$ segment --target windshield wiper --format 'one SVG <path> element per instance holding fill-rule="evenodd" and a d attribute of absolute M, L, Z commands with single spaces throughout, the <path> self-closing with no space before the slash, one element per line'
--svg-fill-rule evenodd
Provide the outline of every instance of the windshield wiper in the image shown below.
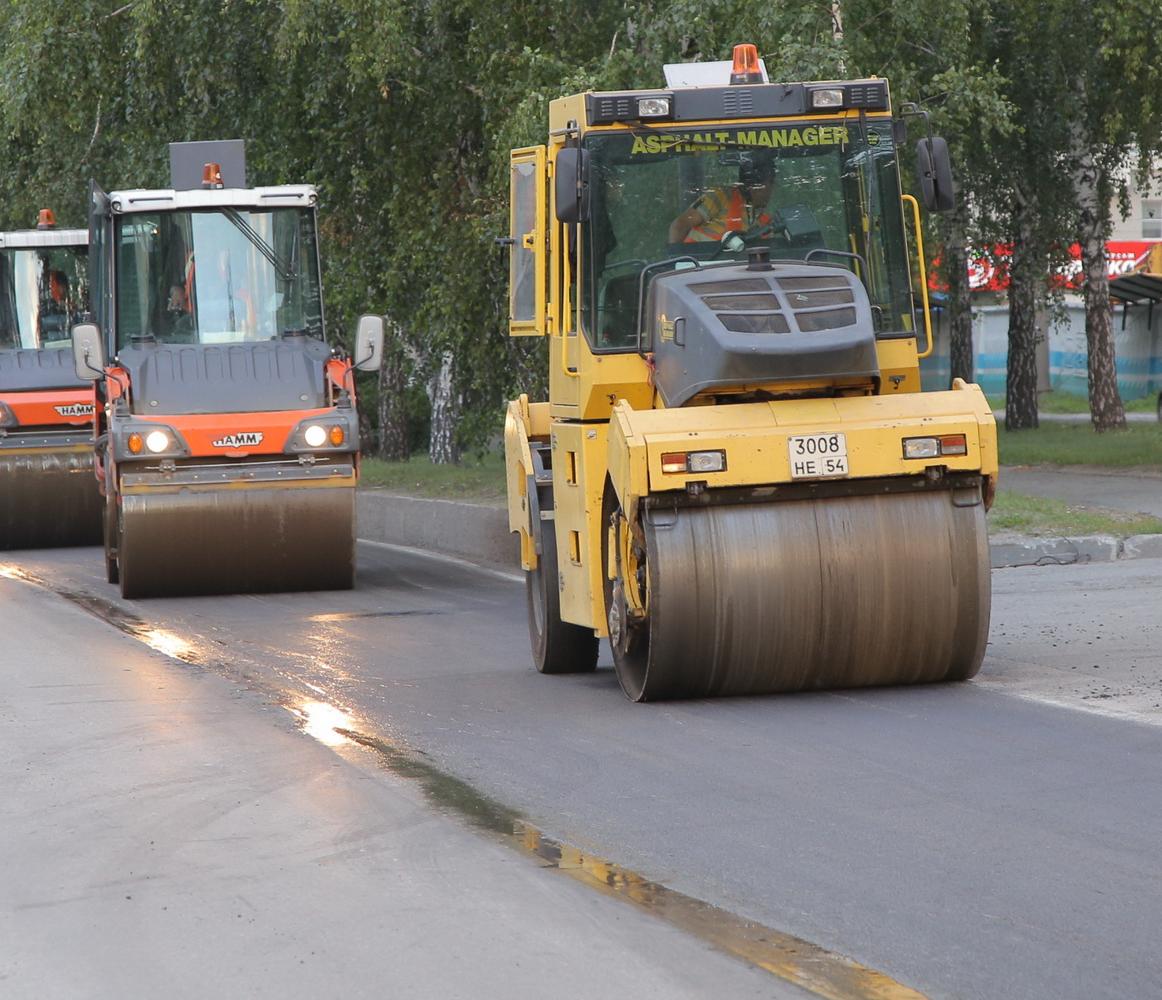
<path fill-rule="evenodd" d="M 230 208 L 222 208 L 221 212 L 246 238 L 255 248 L 275 269 L 280 279 L 289 282 L 297 278 L 297 273 L 288 262 L 284 261 L 267 241 L 246 221 L 236 209 Z"/>

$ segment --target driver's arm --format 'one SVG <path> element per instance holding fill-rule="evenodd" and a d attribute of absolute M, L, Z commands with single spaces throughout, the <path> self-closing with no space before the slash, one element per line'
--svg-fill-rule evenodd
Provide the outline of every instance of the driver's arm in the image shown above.
<path fill-rule="evenodd" d="M 693 227 L 701 224 L 707 220 L 697 203 L 677 217 L 671 224 L 669 230 L 669 243 L 682 243 Z"/>

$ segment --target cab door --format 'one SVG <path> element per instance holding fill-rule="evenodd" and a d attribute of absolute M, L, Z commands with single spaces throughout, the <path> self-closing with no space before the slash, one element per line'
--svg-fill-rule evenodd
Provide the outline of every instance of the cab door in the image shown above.
<path fill-rule="evenodd" d="M 546 292 L 547 267 L 546 220 L 547 215 L 546 182 L 546 147 L 542 145 L 515 150 L 510 155 L 510 215 L 509 246 L 510 256 L 509 331 L 511 336 L 544 336 L 547 331 Z"/>
<path fill-rule="evenodd" d="M 112 218 L 108 196 L 96 181 L 91 181 L 89 196 L 89 247 L 88 258 L 90 301 L 94 319 L 100 330 L 106 346 L 106 357 L 112 357 L 116 350 L 113 327 L 114 323 L 114 292 L 111 278 L 113 245 L 112 234 Z"/>

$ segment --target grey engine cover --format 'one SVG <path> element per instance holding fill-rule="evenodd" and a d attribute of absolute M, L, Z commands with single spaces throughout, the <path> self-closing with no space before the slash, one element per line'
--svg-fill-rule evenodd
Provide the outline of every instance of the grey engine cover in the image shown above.
<path fill-rule="evenodd" d="M 878 385 L 879 373 L 871 306 L 862 283 L 849 271 L 833 266 L 779 263 L 765 270 L 742 265 L 682 270 L 658 276 L 651 283 L 647 305 L 657 387 L 667 407 L 680 406 L 699 394 L 717 388 L 762 387 L 777 391 L 779 383 L 813 380 L 825 384 L 847 384 L 871 381 Z"/>
<path fill-rule="evenodd" d="M 331 352 L 323 342 L 306 337 L 277 342 L 212 345 L 131 345 L 119 351 L 118 360 L 129 372 L 133 389 L 133 412 L 145 414 L 195 414 L 225 412 L 258 412 L 325 407 L 324 366 Z"/>
<path fill-rule="evenodd" d="M 73 355 L 66 342 L 64 348 L 36 349 L 12 349 L 0 350 L 0 390 L 13 391 L 80 387 L 88 384 L 77 377 L 74 366 Z"/>

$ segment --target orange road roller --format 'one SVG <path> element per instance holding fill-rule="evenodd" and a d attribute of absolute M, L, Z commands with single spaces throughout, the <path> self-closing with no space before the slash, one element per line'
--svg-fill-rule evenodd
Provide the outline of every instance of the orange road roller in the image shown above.
<path fill-rule="evenodd" d="M 306 184 L 247 188 L 241 142 L 172 144 L 173 188 L 106 192 L 91 184 L 89 236 L 94 321 L 73 328 L 75 372 L 96 386 L 96 476 L 104 500 L 104 546 L 107 575 L 127 598 L 161 595 L 351 588 L 354 581 L 354 499 L 359 467 L 359 435 L 354 370 L 378 368 L 383 342 L 382 317 L 362 316 L 350 356 L 327 339 L 321 284 L 316 191 Z"/>

